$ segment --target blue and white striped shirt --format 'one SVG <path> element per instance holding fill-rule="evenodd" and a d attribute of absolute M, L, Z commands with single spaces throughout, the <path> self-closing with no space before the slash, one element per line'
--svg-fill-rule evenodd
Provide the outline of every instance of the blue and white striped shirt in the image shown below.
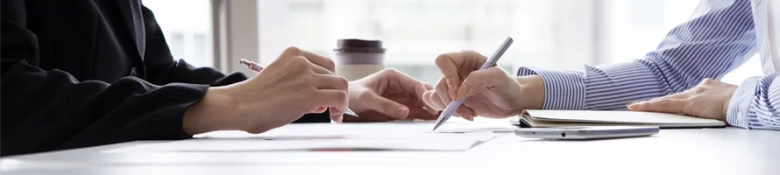
<path fill-rule="evenodd" d="M 597 66 L 584 66 L 584 72 L 574 71 L 554 71 L 523 67 L 518 70 L 518 76 L 531 75 L 540 75 L 544 81 L 546 93 L 544 109 L 601 110 L 614 110 L 625 109 L 628 102 L 649 99 L 684 91 L 696 86 L 705 78 L 719 79 L 742 64 L 759 51 L 759 42 L 765 42 L 766 30 L 759 30 L 758 35 L 756 28 L 765 29 L 766 13 L 761 6 L 765 4 L 759 0 L 703 0 L 690 20 L 672 29 L 656 50 L 650 52 L 641 59 L 626 63 Z M 737 89 L 730 102 L 727 117 L 727 121 L 730 125 L 753 129 L 767 129 L 780 130 L 780 79 L 777 72 L 765 76 L 746 79 Z M 762 51 L 762 60 L 771 59 Z"/>

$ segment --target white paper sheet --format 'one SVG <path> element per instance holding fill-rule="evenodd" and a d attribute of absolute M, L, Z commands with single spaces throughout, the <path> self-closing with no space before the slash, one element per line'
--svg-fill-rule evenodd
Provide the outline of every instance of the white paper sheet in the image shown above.
<path fill-rule="evenodd" d="M 420 134 L 416 136 L 406 135 L 387 136 L 351 135 L 345 135 L 339 136 L 335 135 L 305 136 L 265 136 L 253 138 L 219 138 L 197 139 L 145 145 L 133 146 L 107 150 L 106 153 L 160 152 L 247 152 L 270 151 L 307 151 L 360 150 L 379 151 L 464 151 L 469 149 L 480 142 L 492 139 L 494 135 L 474 134 Z"/>
<path fill-rule="evenodd" d="M 473 123 L 460 118 L 453 118 L 436 130 L 432 131 L 434 121 L 407 121 L 393 122 L 371 123 L 344 123 L 324 124 L 320 123 L 304 124 L 293 124 L 274 129 L 262 134 L 251 134 L 240 131 L 219 131 L 206 133 L 194 136 L 196 138 L 252 138 L 274 136 L 323 136 L 346 135 L 362 135 L 383 136 L 412 135 L 425 133 L 500 133 L 513 132 L 517 127 L 513 125 L 506 119 L 497 119 L 477 118 Z"/>
<path fill-rule="evenodd" d="M 480 143 L 491 139 L 499 135 L 495 131 L 506 132 L 513 129 L 507 120 L 483 119 L 473 122 L 455 118 L 435 132 L 431 130 L 434 123 L 429 121 L 415 122 L 410 121 L 379 123 L 348 123 L 330 124 L 326 123 L 304 124 L 291 124 L 260 134 L 251 134 L 240 131 L 219 131 L 196 135 L 197 139 L 119 148 L 106 151 L 108 153 L 152 152 L 242 152 L 265 151 L 307 151 L 330 150 L 378 150 L 401 151 L 462 151 L 467 150 Z"/>

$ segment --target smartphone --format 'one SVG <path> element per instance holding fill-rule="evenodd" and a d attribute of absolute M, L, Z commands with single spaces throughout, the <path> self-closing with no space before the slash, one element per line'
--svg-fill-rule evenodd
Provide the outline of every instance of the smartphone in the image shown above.
<path fill-rule="evenodd" d="M 548 139 L 567 140 L 603 139 L 614 138 L 635 137 L 650 136 L 659 133 L 660 129 L 658 126 L 582 126 L 578 127 L 565 127 L 543 128 L 531 128 L 515 129 L 515 135 L 523 137 Z"/>

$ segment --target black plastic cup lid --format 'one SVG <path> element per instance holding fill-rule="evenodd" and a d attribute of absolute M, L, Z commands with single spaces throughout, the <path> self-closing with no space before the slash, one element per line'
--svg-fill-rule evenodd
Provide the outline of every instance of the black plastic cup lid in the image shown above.
<path fill-rule="evenodd" d="M 376 40 L 371 40 L 351 39 L 342 39 L 338 41 L 337 48 L 333 50 L 336 52 L 358 52 L 379 53 L 384 53 L 385 49 L 382 46 L 382 41 Z"/>

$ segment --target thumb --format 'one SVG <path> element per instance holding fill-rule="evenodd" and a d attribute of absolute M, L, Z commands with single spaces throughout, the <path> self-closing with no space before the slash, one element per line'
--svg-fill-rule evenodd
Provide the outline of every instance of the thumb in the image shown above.
<path fill-rule="evenodd" d="M 661 99 L 657 100 L 653 100 L 642 102 L 635 103 L 628 106 L 628 109 L 634 111 L 658 112 L 669 113 L 684 113 L 685 106 L 688 104 L 689 100 L 683 99 Z"/>
<path fill-rule="evenodd" d="M 369 110 L 373 110 L 388 116 L 395 118 L 402 119 L 407 117 L 410 111 L 410 109 L 404 105 L 383 97 L 375 93 L 367 93 L 365 99 L 366 100 L 362 100 L 366 105 Z"/>
<path fill-rule="evenodd" d="M 508 77 L 504 71 L 497 67 L 492 67 L 487 69 L 479 70 L 472 72 L 465 78 L 463 84 L 458 89 L 456 94 L 455 99 L 462 99 L 477 94 L 480 90 L 500 86 L 505 84 L 512 79 Z"/>

